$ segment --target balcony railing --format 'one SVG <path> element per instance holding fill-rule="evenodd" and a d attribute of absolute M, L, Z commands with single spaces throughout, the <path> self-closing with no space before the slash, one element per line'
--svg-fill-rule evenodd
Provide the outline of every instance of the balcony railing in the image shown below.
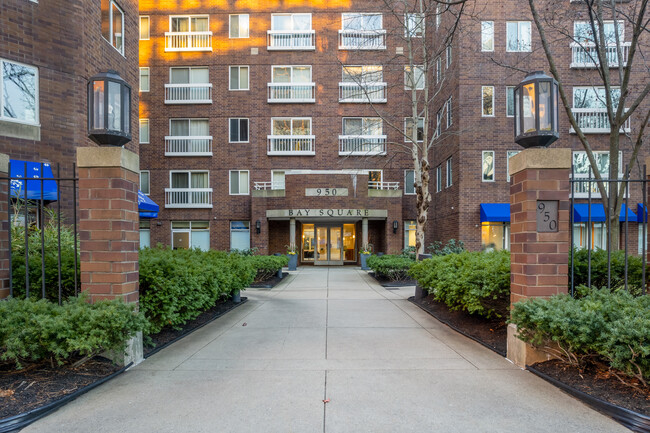
<path fill-rule="evenodd" d="M 601 193 L 597 183 L 594 179 L 595 177 L 592 172 L 591 176 L 586 173 L 574 173 L 573 178 L 579 182 L 573 182 L 573 188 L 574 198 L 579 199 L 587 199 L 589 196 L 589 189 L 591 189 L 591 199 L 601 199 Z M 605 189 L 608 194 L 609 192 L 610 182 L 605 182 Z M 606 181 L 608 177 L 607 173 L 601 173 L 602 178 Z M 591 182 L 586 181 L 582 182 L 578 181 L 581 179 L 588 179 L 591 178 Z M 623 179 L 623 173 L 618 173 L 618 179 Z M 623 196 L 629 196 L 629 191 L 626 191 Z"/>
<path fill-rule="evenodd" d="M 285 183 L 283 182 L 275 181 L 271 181 L 267 182 L 254 182 L 254 190 L 284 190 L 285 188 Z"/>
<path fill-rule="evenodd" d="M 574 42 L 570 44 L 572 51 L 572 62 L 570 66 L 572 68 L 595 68 L 599 65 L 597 49 L 595 43 L 584 43 L 580 44 Z M 613 45 L 608 45 L 605 49 L 605 55 L 609 67 L 619 67 L 619 54 L 616 44 Z M 626 67 L 629 50 L 631 43 L 629 42 L 621 42 L 622 65 Z"/>
<path fill-rule="evenodd" d="M 373 181 L 369 181 L 368 184 L 368 188 L 370 189 L 383 190 L 398 190 L 399 188 L 400 183 L 398 182 L 391 182 Z"/>
<path fill-rule="evenodd" d="M 212 51 L 212 32 L 208 31 L 203 32 L 165 32 L 165 51 L 169 52 L 172 51 Z"/>
<path fill-rule="evenodd" d="M 165 188 L 165 208 L 212 208 L 212 188 Z"/>
<path fill-rule="evenodd" d="M 284 83 L 268 83 L 268 103 L 315 103 L 315 83 L 304 83 L 300 84 Z"/>
<path fill-rule="evenodd" d="M 381 50 L 386 49 L 386 30 L 339 30 L 339 50 Z"/>
<path fill-rule="evenodd" d="M 339 135 L 339 155 L 342 156 L 378 155 L 386 155 L 386 135 Z"/>
<path fill-rule="evenodd" d="M 340 92 L 339 97 L 339 103 L 367 103 L 371 102 L 376 103 L 387 103 L 387 86 L 386 82 L 370 83 L 340 82 L 339 87 Z"/>
<path fill-rule="evenodd" d="M 572 108 L 572 112 L 578 125 L 584 134 L 588 134 L 610 133 L 611 127 L 606 108 Z M 630 132 L 630 120 L 629 117 L 619 132 L 623 133 Z M 576 133 L 572 126 L 570 129 L 570 133 Z"/>
<path fill-rule="evenodd" d="M 196 83 L 194 84 L 165 84 L 165 104 L 212 104 L 212 83 Z"/>
<path fill-rule="evenodd" d="M 165 136 L 165 156 L 212 156 L 212 136 Z"/>
<path fill-rule="evenodd" d="M 268 50 L 315 50 L 315 30 L 299 31 L 269 30 L 267 31 L 268 37 Z"/>
<path fill-rule="evenodd" d="M 302 135 L 282 136 L 270 135 L 267 136 L 268 142 L 267 155 L 290 156 L 301 156 L 306 155 L 311 156 L 315 155 L 314 144 L 315 136 L 311 135 Z"/>

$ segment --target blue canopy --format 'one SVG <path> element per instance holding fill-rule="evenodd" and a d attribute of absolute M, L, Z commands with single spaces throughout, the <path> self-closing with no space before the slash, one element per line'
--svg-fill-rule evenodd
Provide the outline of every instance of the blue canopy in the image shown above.
<path fill-rule="evenodd" d="M 159 205 L 154 202 L 146 195 L 142 191 L 138 191 L 138 206 L 141 219 L 142 218 L 158 218 Z"/>
<path fill-rule="evenodd" d="M 480 222 L 510 222 L 510 203 L 481 203 L 480 206 Z"/>
<path fill-rule="evenodd" d="M 50 164 L 17 160 L 10 160 L 11 196 L 17 198 L 25 199 L 25 183 L 27 183 L 26 191 L 28 200 L 41 200 L 41 183 L 43 192 L 43 200 L 48 201 L 57 201 L 57 186 Z M 29 180 L 32 179 L 40 179 L 43 178 L 52 180 Z M 44 170 L 41 174 L 41 166 Z"/>
<path fill-rule="evenodd" d="M 639 203 L 637 205 L 637 222 L 648 222 L 648 216 L 647 207 L 644 212 L 644 208 L 643 204 Z"/>
<path fill-rule="evenodd" d="M 574 204 L 574 222 L 588 222 L 589 218 L 589 204 Z M 591 204 L 591 222 L 605 222 L 606 219 L 603 205 L 600 203 Z M 625 220 L 625 211 L 627 208 L 629 222 L 637 222 L 637 217 L 633 211 L 629 209 L 623 204 L 621 208 L 619 221 L 624 222 Z"/>

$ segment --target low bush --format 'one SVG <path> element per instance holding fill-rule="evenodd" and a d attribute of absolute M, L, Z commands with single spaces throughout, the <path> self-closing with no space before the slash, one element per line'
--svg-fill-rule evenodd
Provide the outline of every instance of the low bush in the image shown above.
<path fill-rule="evenodd" d="M 255 255 L 246 257 L 248 261 L 256 271 L 255 282 L 259 282 L 267 280 L 275 275 L 279 269 L 288 265 L 288 258 L 285 256 L 272 256 Z"/>
<path fill-rule="evenodd" d="M 414 264 L 408 273 L 438 301 L 443 302 L 452 310 L 462 310 L 488 318 L 505 316 L 508 312 L 510 291 L 510 254 L 506 251 L 480 252 L 465 252 L 443 255 L 438 255 Z"/>
<path fill-rule="evenodd" d="M 556 357 L 568 363 L 582 367 L 587 363 L 600 360 L 606 362 L 609 367 L 623 372 L 638 379 L 647 386 L 650 375 L 650 307 L 650 296 L 635 297 L 624 291 L 614 292 L 604 289 L 592 291 L 581 298 L 575 299 L 567 295 L 559 295 L 546 299 L 536 298 L 515 304 L 510 321 L 517 325 L 520 339 L 541 348 Z"/>
<path fill-rule="evenodd" d="M 46 300 L 37 300 L 11 298 L 0 303 L 0 360 L 15 362 L 20 369 L 24 362 L 34 362 L 45 360 L 61 365 L 73 355 L 91 357 L 107 350 L 123 350 L 125 342 L 138 331 L 143 330 L 147 322 L 142 314 L 135 312 L 135 304 L 127 304 L 118 300 L 97 302 L 89 305 L 85 296 L 71 298 L 60 306 Z"/>
<path fill-rule="evenodd" d="M 415 262 L 415 261 L 406 255 L 386 255 L 380 256 L 372 255 L 367 260 L 368 267 L 372 269 L 378 277 L 383 277 L 388 279 L 391 281 L 402 281 L 409 278 L 408 271 Z"/>
<path fill-rule="evenodd" d="M 607 287 L 608 264 L 608 255 L 606 250 L 598 249 L 591 252 L 591 287 Z M 629 254 L 628 257 L 628 289 L 632 294 L 637 296 L 641 294 L 642 288 L 642 277 L 643 263 L 641 257 Z M 624 288 L 625 284 L 625 251 L 621 250 L 611 251 L 611 286 L 613 290 L 618 290 Z M 588 261 L 588 250 L 584 249 L 574 249 L 574 275 L 575 287 L 587 285 L 589 268 Z M 646 276 L 650 279 L 650 273 L 646 272 Z"/>
<path fill-rule="evenodd" d="M 454 239 L 450 239 L 447 243 L 443 245 L 441 241 L 436 241 L 432 243 L 426 248 L 429 254 L 436 255 L 441 255 L 456 254 L 461 253 L 465 251 L 465 249 L 463 241 L 458 241 Z"/>

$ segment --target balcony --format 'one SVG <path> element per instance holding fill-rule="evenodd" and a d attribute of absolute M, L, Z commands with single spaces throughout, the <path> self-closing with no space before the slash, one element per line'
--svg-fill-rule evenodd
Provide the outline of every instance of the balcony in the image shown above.
<path fill-rule="evenodd" d="M 382 155 L 386 154 L 386 135 L 339 135 L 339 156 L 359 156 Z"/>
<path fill-rule="evenodd" d="M 589 189 L 591 189 L 591 199 L 601 199 L 601 193 L 597 183 L 594 179 L 594 176 L 592 172 L 591 176 L 587 173 L 576 173 L 572 176 L 575 182 L 572 182 L 573 186 L 573 197 L 576 199 L 589 199 Z M 609 193 L 610 183 L 606 182 L 605 187 L 606 192 Z M 601 173 L 602 178 L 606 181 L 608 177 L 607 173 Z M 618 179 L 623 179 L 623 173 L 618 173 Z M 580 181 L 580 179 L 588 179 L 591 178 L 592 182 L 584 181 Z M 624 197 L 629 197 L 629 191 L 624 193 Z"/>
<path fill-rule="evenodd" d="M 315 145 L 314 147 L 315 136 L 311 135 L 302 135 L 280 136 L 271 135 L 267 136 L 268 142 L 267 155 L 274 156 L 315 156 Z"/>
<path fill-rule="evenodd" d="M 368 181 L 368 197 L 371 197 L 384 199 L 397 198 L 402 197 L 403 191 L 399 189 L 400 183 L 398 182 L 390 182 L 372 181 Z"/>
<path fill-rule="evenodd" d="M 212 208 L 212 188 L 165 188 L 165 208 Z"/>
<path fill-rule="evenodd" d="M 254 190 L 284 190 L 285 188 L 285 183 L 280 181 L 270 181 L 268 182 L 254 182 Z"/>
<path fill-rule="evenodd" d="M 606 108 L 572 108 L 572 112 L 580 129 L 586 134 L 601 134 L 610 133 L 611 127 Z M 630 121 L 629 117 L 619 132 L 624 133 L 630 133 Z M 576 133 L 572 126 L 569 132 L 572 133 Z"/>
<path fill-rule="evenodd" d="M 198 51 L 212 51 L 212 45 L 211 41 L 213 32 L 208 31 L 204 32 L 165 32 L 165 52 Z"/>
<path fill-rule="evenodd" d="M 339 50 L 382 50 L 386 49 L 386 30 L 339 30 Z"/>
<path fill-rule="evenodd" d="M 267 50 L 315 50 L 315 30 L 300 31 L 268 30 L 267 33 L 268 43 Z"/>
<path fill-rule="evenodd" d="M 194 84 L 165 84 L 165 104 L 212 104 L 212 94 L 211 96 L 212 87 L 211 83 L 198 83 Z"/>
<path fill-rule="evenodd" d="M 165 136 L 165 156 L 212 156 L 212 136 Z"/>
<path fill-rule="evenodd" d="M 572 62 L 570 66 L 572 68 L 580 68 L 584 69 L 589 68 L 596 68 L 598 65 L 598 59 L 597 48 L 594 43 L 584 43 L 580 44 L 574 42 L 570 44 L 572 51 Z M 619 53 L 616 45 L 608 45 L 605 51 L 605 55 L 610 68 L 619 66 Z M 626 66 L 631 42 L 623 42 L 620 47 L 621 49 L 623 60 L 622 66 Z"/>
<path fill-rule="evenodd" d="M 398 190 L 399 188 L 400 183 L 398 182 L 393 182 L 373 181 L 369 181 L 368 183 L 368 187 L 369 189 L 380 190 Z"/>
<path fill-rule="evenodd" d="M 315 103 L 315 83 L 304 83 L 300 84 L 284 83 L 268 83 L 268 103 Z"/>
<path fill-rule="evenodd" d="M 339 103 L 387 103 L 387 84 L 384 82 L 370 83 L 340 82 L 339 87 L 340 92 L 339 97 Z"/>

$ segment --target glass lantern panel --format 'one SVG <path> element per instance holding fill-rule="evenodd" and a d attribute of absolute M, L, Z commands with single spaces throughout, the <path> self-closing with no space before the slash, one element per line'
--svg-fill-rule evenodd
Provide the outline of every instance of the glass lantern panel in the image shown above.
<path fill-rule="evenodd" d="M 535 132 L 536 128 L 535 123 L 536 125 L 535 118 L 536 114 L 535 107 L 535 83 L 530 83 L 522 87 L 523 109 L 523 133 Z"/>
<path fill-rule="evenodd" d="M 541 81 L 538 83 L 539 87 L 539 131 L 552 131 L 552 124 L 551 115 L 553 110 L 551 104 L 551 83 L 547 81 Z"/>
<path fill-rule="evenodd" d="M 515 108 L 515 136 L 519 136 L 521 132 L 521 127 L 520 98 L 520 93 L 521 93 L 519 88 L 515 88 L 514 92 Z"/>
<path fill-rule="evenodd" d="M 107 130 L 120 131 L 122 130 L 121 123 L 122 119 L 121 100 L 121 87 L 119 83 L 108 81 L 108 121 Z"/>
<path fill-rule="evenodd" d="M 127 86 L 123 86 L 122 111 L 123 127 L 123 131 L 126 135 L 130 133 L 130 90 Z"/>
<path fill-rule="evenodd" d="M 93 116 L 92 129 L 105 129 L 104 120 L 104 95 L 105 81 L 94 81 L 93 84 L 93 96 L 92 100 L 93 104 Z"/>
<path fill-rule="evenodd" d="M 554 129 L 555 131 L 559 131 L 559 101 L 558 84 L 554 82 L 553 85 L 553 96 L 554 118 Z"/>

